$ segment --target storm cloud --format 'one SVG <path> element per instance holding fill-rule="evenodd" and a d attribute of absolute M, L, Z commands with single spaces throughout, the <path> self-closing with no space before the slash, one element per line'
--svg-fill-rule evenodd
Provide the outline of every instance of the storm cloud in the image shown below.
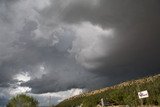
<path fill-rule="evenodd" d="M 159 20 L 160 16 L 159 9 L 160 2 L 157 0 L 150 1 L 148 0 L 144 1 L 132 0 L 121 0 L 117 1 L 113 0 L 101 0 L 94 6 L 90 6 L 86 4 L 82 5 L 79 3 L 71 4 L 64 12 L 62 19 L 67 23 L 79 23 L 85 21 L 89 21 L 94 24 L 100 26 L 105 29 L 113 28 L 115 32 L 114 33 L 114 38 L 107 41 L 102 45 L 107 48 L 109 44 L 110 50 L 108 54 L 107 51 L 105 56 L 96 60 L 96 61 L 100 61 L 102 65 L 94 70 L 92 71 L 99 75 L 105 75 L 111 79 L 111 84 L 114 83 L 128 79 L 134 78 L 151 74 L 155 74 L 159 72 L 159 66 L 160 60 L 159 62 L 160 57 L 157 55 L 160 53 L 159 49 L 160 43 L 159 45 L 160 36 L 159 38 L 160 31 L 159 33 L 160 22 Z M 112 78 L 117 78 L 113 80 Z"/>
<path fill-rule="evenodd" d="M 117 0 L 66 0 L 65 2 L 62 0 L 47 0 L 43 1 L 35 0 L 0 0 L 0 77 L 0 88 L 15 87 L 28 87 L 30 93 L 41 94 L 41 93 L 65 91 L 73 88 L 86 89 L 92 90 L 112 85 L 120 82 L 145 76 L 159 73 L 160 55 L 159 57 L 160 52 L 159 48 L 160 44 L 159 39 L 160 41 L 160 1 L 158 0 Z M 21 79 L 18 75 L 27 76 Z"/>

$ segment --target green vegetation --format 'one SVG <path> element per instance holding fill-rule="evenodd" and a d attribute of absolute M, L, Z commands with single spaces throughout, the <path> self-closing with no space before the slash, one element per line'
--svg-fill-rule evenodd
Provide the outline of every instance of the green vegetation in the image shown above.
<path fill-rule="evenodd" d="M 6 107 L 37 107 L 38 105 L 38 101 L 33 98 L 33 97 L 25 95 L 26 94 L 20 94 L 10 99 Z"/>
<path fill-rule="evenodd" d="M 106 101 L 104 102 L 109 102 L 116 105 L 124 105 L 137 106 L 141 104 L 140 99 L 139 101 L 138 94 L 136 94 L 140 91 L 147 90 L 149 94 L 149 97 L 145 99 L 143 99 L 143 104 L 146 105 L 160 105 L 160 74 L 155 76 L 154 76 L 132 81 L 126 82 L 123 83 L 115 86 L 106 88 L 88 93 L 83 94 L 78 96 L 73 97 L 67 100 L 65 100 L 56 106 L 57 107 L 74 107 L 78 105 L 83 104 L 83 106 L 81 107 L 94 107 L 99 103 L 101 98 L 102 98 Z"/>

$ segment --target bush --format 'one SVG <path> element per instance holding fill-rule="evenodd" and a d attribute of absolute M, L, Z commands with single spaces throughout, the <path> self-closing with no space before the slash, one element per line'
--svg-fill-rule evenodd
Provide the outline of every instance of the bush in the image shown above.
<path fill-rule="evenodd" d="M 21 94 L 17 95 L 9 100 L 9 101 L 6 107 L 37 107 L 38 105 L 38 101 L 32 97 L 30 96 L 25 95 L 27 94 Z"/>

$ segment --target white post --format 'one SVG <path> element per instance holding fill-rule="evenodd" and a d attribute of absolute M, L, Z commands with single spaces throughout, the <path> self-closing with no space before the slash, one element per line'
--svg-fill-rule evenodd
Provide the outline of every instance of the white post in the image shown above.
<path fill-rule="evenodd" d="M 143 99 L 139 98 L 140 99 L 140 103 L 142 107 L 143 105 Z M 140 88 L 138 84 L 137 85 L 137 91 L 140 92 Z"/>
<path fill-rule="evenodd" d="M 102 97 L 101 102 L 102 107 L 104 107 L 104 101 Z"/>

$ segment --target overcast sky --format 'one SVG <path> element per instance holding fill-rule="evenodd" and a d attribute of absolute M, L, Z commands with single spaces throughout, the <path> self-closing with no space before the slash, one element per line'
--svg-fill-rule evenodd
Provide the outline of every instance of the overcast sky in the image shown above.
<path fill-rule="evenodd" d="M 0 102 L 0 106 L 6 103 L 9 98 L 14 95 L 21 92 L 25 92 L 36 97 L 40 101 L 40 105 L 45 105 L 49 103 L 45 101 L 51 96 L 52 102 L 55 104 L 71 96 L 76 95 L 86 90 L 92 90 L 101 88 L 119 83 L 123 81 L 134 79 L 149 75 L 153 75 L 159 73 L 160 69 L 160 0 L 0 0 Z"/>

